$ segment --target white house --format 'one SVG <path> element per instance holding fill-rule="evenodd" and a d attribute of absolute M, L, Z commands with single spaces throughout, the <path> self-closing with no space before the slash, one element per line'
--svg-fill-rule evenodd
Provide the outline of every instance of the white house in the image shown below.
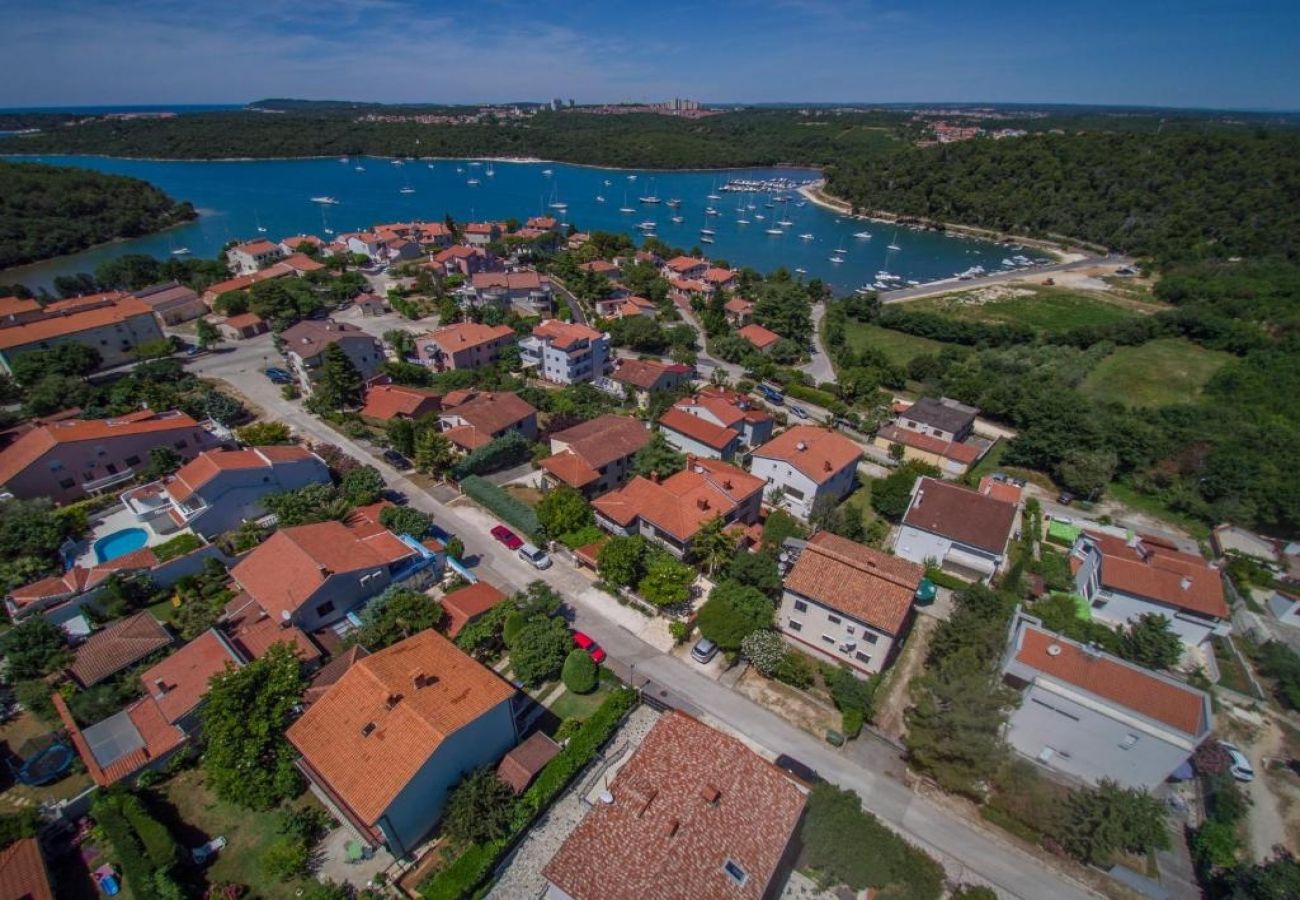
<path fill-rule="evenodd" d="M 1220 571 L 1201 557 L 1180 551 L 1168 543 L 1149 535 L 1135 535 L 1127 539 L 1087 530 L 1078 537 L 1070 555 L 1076 592 L 1090 602 L 1094 618 L 1112 625 L 1127 625 L 1147 614 L 1163 614 L 1186 646 L 1195 647 L 1216 634 L 1226 634 L 1231 629 L 1229 609 L 1227 605 Z"/>
<path fill-rule="evenodd" d="M 1002 669 L 1005 682 L 1021 691 L 1021 704 L 1006 724 L 1005 739 L 1016 751 L 1066 780 L 1096 783 L 1105 777 L 1129 788 L 1155 789 L 1183 764 L 1208 735 L 1213 723 L 1210 696 L 1170 677 L 1123 660 L 1045 630 L 1037 619 L 1021 614 L 1014 619 Z"/>
<path fill-rule="evenodd" d="M 810 518 L 819 501 L 836 502 L 851 492 L 854 486 L 856 465 L 863 455 L 858 445 L 829 428 L 801 425 L 789 429 L 753 451 L 751 473 L 767 482 L 766 499 L 805 521 Z"/>
<path fill-rule="evenodd" d="M 572 384 L 591 381 L 605 375 L 609 362 L 609 335 L 583 325 L 552 320 L 546 320 L 535 326 L 531 335 L 520 342 L 521 358 L 524 366 L 536 366 L 542 378 L 557 384 Z"/>
<path fill-rule="evenodd" d="M 845 664 L 859 677 L 865 678 L 886 668 L 911 625 L 914 599 L 924 575 L 923 567 L 822 530 L 797 551 L 797 558 L 785 577 L 777 624 L 783 638 L 807 652 L 835 664 Z"/>
<path fill-rule="evenodd" d="M 983 493 L 924 476 L 917 481 L 910 504 L 893 546 L 896 556 L 922 564 L 933 563 L 946 571 L 971 580 L 988 580 L 1001 568 L 1006 558 L 1006 548 L 1018 518 L 1018 507 L 989 493 Z"/>

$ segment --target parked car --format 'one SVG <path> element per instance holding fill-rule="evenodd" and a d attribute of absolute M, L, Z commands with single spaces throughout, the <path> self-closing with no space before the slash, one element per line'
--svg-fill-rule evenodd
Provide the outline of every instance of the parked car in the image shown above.
<path fill-rule="evenodd" d="M 591 637 L 580 631 L 573 631 L 573 644 L 578 648 L 586 651 L 593 661 L 598 664 L 602 663 L 606 657 L 606 652 Z"/>
<path fill-rule="evenodd" d="M 539 570 L 543 570 L 549 568 L 552 564 L 552 560 L 546 552 L 531 544 L 526 543 L 516 551 L 520 557 Z"/>
<path fill-rule="evenodd" d="M 382 458 L 392 466 L 400 471 L 404 471 L 409 470 L 412 466 L 408 459 L 396 450 L 388 449 L 383 452 Z"/>
<path fill-rule="evenodd" d="M 1229 771 L 1233 778 L 1244 783 L 1253 781 L 1255 777 L 1255 772 L 1248 757 L 1237 747 L 1230 743 L 1221 741 L 1220 745 L 1229 755 L 1232 761 Z"/>
<path fill-rule="evenodd" d="M 787 408 L 790 413 L 801 419 L 806 419 L 809 417 L 809 413 L 801 407 L 790 403 Z"/>
<path fill-rule="evenodd" d="M 289 384 L 293 382 L 293 376 L 287 371 L 280 368 L 272 367 L 266 369 L 264 373 L 268 379 L 277 384 Z"/>
<path fill-rule="evenodd" d="M 706 664 L 712 660 L 717 654 L 719 650 L 718 646 L 711 640 L 702 637 L 696 642 L 691 651 L 691 657 L 701 664 Z"/>
<path fill-rule="evenodd" d="M 524 545 L 524 541 L 521 539 L 509 529 L 502 525 L 498 525 L 493 527 L 490 531 L 491 536 L 498 541 L 511 550 L 517 550 Z"/>
<path fill-rule="evenodd" d="M 775 761 L 775 765 L 810 786 L 821 783 L 823 779 L 814 769 L 802 762 L 785 754 L 780 754 Z"/>

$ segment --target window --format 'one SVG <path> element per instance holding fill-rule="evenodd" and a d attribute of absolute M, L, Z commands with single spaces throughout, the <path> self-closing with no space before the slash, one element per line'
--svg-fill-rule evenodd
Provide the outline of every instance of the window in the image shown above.
<path fill-rule="evenodd" d="M 317 607 L 315 611 L 317 616 L 324 616 L 333 612 L 335 608 L 335 604 L 331 601 L 322 604 Z"/>
<path fill-rule="evenodd" d="M 833 615 L 828 615 L 828 621 L 832 624 L 840 624 L 842 621 L 841 617 L 831 614 Z"/>
<path fill-rule="evenodd" d="M 793 605 L 795 610 L 799 612 L 805 612 L 807 609 L 807 603 L 800 600 L 796 600 Z"/>
<path fill-rule="evenodd" d="M 802 630 L 802 624 L 800 621 L 793 619 L 788 619 L 788 629 L 795 632 L 798 632 Z"/>
<path fill-rule="evenodd" d="M 59 481 L 59 487 L 63 489 L 68 489 L 72 488 L 75 484 L 75 480 L 71 478 L 64 478 Z"/>
<path fill-rule="evenodd" d="M 865 665 L 870 664 L 871 660 L 871 656 L 865 652 L 859 651 L 854 654 L 856 659 Z"/>
<path fill-rule="evenodd" d="M 723 865 L 725 873 L 734 881 L 739 885 L 744 885 L 747 880 L 747 873 L 739 864 L 729 858 Z"/>
<path fill-rule="evenodd" d="M 834 644 L 836 640 L 832 635 L 826 634 L 822 634 L 821 637 L 822 641 L 829 644 Z"/>
<path fill-rule="evenodd" d="M 133 456 L 126 457 L 124 461 L 126 465 L 133 467 L 140 464 L 142 460 L 139 456 Z"/>

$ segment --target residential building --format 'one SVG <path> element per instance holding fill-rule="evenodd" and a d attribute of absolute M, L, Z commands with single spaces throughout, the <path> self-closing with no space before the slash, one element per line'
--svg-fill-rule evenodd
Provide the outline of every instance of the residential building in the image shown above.
<path fill-rule="evenodd" d="M 542 378 L 553 383 L 568 384 L 588 382 L 605 375 L 609 357 L 609 335 L 586 326 L 547 319 L 535 326 L 531 335 L 520 342 L 523 365 L 537 367 Z"/>
<path fill-rule="evenodd" d="M 265 333 L 270 330 L 268 325 L 258 314 L 247 312 L 228 317 L 217 324 L 218 330 L 226 340 L 245 340 Z"/>
<path fill-rule="evenodd" d="M 743 446 L 756 447 L 771 439 L 774 423 L 772 416 L 759 404 L 747 395 L 727 388 L 709 385 L 702 387 L 694 394 L 679 399 L 673 406 L 678 409 L 716 425 L 738 431 Z"/>
<path fill-rule="evenodd" d="M 680 559 L 691 552 L 691 542 L 706 523 L 720 517 L 725 524 L 752 524 L 758 520 L 764 486 L 762 480 L 736 467 L 717 460 L 688 457 L 685 469 L 660 481 L 638 476 L 622 488 L 593 500 L 597 524 L 609 532 L 625 536 L 639 534 L 659 544 Z"/>
<path fill-rule="evenodd" d="M 900 557 L 921 564 L 932 564 L 968 580 L 987 581 L 1002 567 L 1006 558 L 1006 548 L 1018 520 L 1018 506 L 992 496 L 929 477 L 921 477 L 914 486 L 911 501 L 893 545 L 894 552 Z"/>
<path fill-rule="evenodd" d="M 489 611 L 505 599 L 507 595 L 485 581 L 481 580 L 446 593 L 441 597 L 440 602 L 448 621 L 447 636 L 454 639 L 463 628 Z"/>
<path fill-rule="evenodd" d="M 740 432 L 713 423 L 674 406 L 666 411 L 657 422 L 657 427 L 669 444 L 684 453 L 701 457 L 730 460 L 742 444 Z"/>
<path fill-rule="evenodd" d="M 230 573 L 235 583 L 279 622 L 291 623 L 309 633 L 338 621 L 353 609 L 402 579 L 421 557 L 417 542 L 406 542 L 369 519 L 345 523 L 334 521 L 282 528 L 248 554 Z"/>
<path fill-rule="evenodd" d="M 164 336 L 149 304 L 119 291 L 49 303 L 37 314 L 28 314 L 13 321 L 0 321 L 0 364 L 6 372 L 12 373 L 14 361 L 24 353 L 44 351 L 69 343 L 81 344 L 97 351 L 100 357 L 99 368 L 109 368 L 136 361 L 135 351 L 140 345 L 163 340 Z"/>
<path fill-rule="evenodd" d="M 0 896 L 14 898 L 18 900 L 55 900 L 53 885 L 41 851 L 39 840 L 35 837 L 18 838 L 0 851 Z"/>
<path fill-rule="evenodd" d="M 257 239 L 234 245 L 226 251 L 226 258 L 229 268 L 238 275 L 247 275 L 258 271 L 277 261 L 286 255 L 281 246 L 265 239 Z"/>
<path fill-rule="evenodd" d="M 1088 601 L 1094 618 L 1111 625 L 1128 626 L 1148 614 L 1160 614 L 1170 620 L 1171 628 L 1189 648 L 1199 646 L 1216 634 L 1227 634 L 1231 628 L 1231 614 L 1225 598 L 1222 573 L 1200 556 L 1180 551 L 1175 546 L 1155 536 L 1134 534 L 1126 539 L 1098 531 L 1086 531 L 1078 536 L 1070 555 L 1076 593 Z"/>
<path fill-rule="evenodd" d="M 913 617 L 913 602 L 925 573 L 924 567 L 838 536 L 825 530 L 814 535 L 803 547 L 786 549 L 795 559 L 785 577 L 777 624 L 782 636 L 805 652 L 838 665 L 847 665 L 860 679 L 876 674 L 889 665 L 910 629 Z"/>
<path fill-rule="evenodd" d="M 197 293 L 190 288 L 173 281 L 152 286 L 134 292 L 133 296 L 147 304 L 162 325 L 176 325 L 205 315 L 209 310 Z"/>
<path fill-rule="evenodd" d="M 679 256 L 671 259 L 663 264 L 663 273 L 666 278 L 674 278 L 696 280 L 702 279 L 710 267 L 707 260 L 685 256 Z"/>
<path fill-rule="evenodd" d="M 186 528 L 208 539 L 238 527 L 243 521 L 262 517 L 267 513 L 263 501 L 268 494 L 300 489 L 310 484 L 331 482 L 328 466 L 311 451 L 296 445 L 274 445 L 235 450 L 221 449 L 205 451 L 167 478 L 132 489 L 121 495 L 122 503 L 141 521 L 160 533 Z"/>
<path fill-rule="evenodd" d="M 1005 740 L 1014 750 L 1065 780 L 1093 784 L 1108 778 L 1127 788 L 1155 790 L 1194 753 L 1213 728 L 1212 702 L 1206 693 L 1180 681 L 1045 630 L 1038 620 L 1022 613 L 1015 617 L 1001 668 L 1006 682 L 1021 692 L 1021 701 L 1005 725 Z"/>
<path fill-rule="evenodd" d="M 470 301 L 476 305 L 494 305 L 504 309 L 513 305 L 530 315 L 549 315 L 553 306 L 552 288 L 549 277 L 532 271 L 515 272 L 480 272 L 470 277 Z"/>
<path fill-rule="evenodd" d="M 633 392 L 639 407 L 644 407 L 648 404 L 651 394 L 657 391 L 667 391 L 690 382 L 695 373 L 694 368 L 686 364 L 668 363 L 651 360 L 621 359 L 616 362 L 614 369 L 609 378 Z"/>
<path fill-rule="evenodd" d="M 747 341 L 761 352 L 768 352 L 777 342 L 782 339 L 780 335 L 759 324 L 752 322 L 736 330 L 736 335 Z"/>
<path fill-rule="evenodd" d="M 609 784 L 544 868 L 547 900 L 640 900 L 651 897 L 762 899 L 776 896 L 793 861 L 790 846 L 806 805 L 806 790 L 738 739 L 720 732 L 683 713 L 674 710 L 663 715 Z"/>
<path fill-rule="evenodd" d="M 624 416 L 606 414 L 553 434 L 550 439 L 552 455 L 540 461 L 545 480 L 552 485 L 565 484 L 580 491 L 589 498 L 602 494 L 626 482 L 632 473 L 633 459 L 636 453 L 650 441 L 651 433 L 640 420 Z"/>
<path fill-rule="evenodd" d="M 767 483 L 766 500 L 807 522 L 820 504 L 834 504 L 853 490 L 857 465 L 862 455 L 861 447 L 830 428 L 801 425 L 790 428 L 753 451 L 750 472 Z"/>
<path fill-rule="evenodd" d="M 388 383 L 371 383 L 366 389 L 364 405 L 360 411 L 361 419 L 374 424 L 384 424 L 396 417 L 414 420 L 435 414 L 442 408 L 442 394 L 435 390 Z"/>
<path fill-rule="evenodd" d="M 518 741 L 512 707 L 515 691 L 509 684 L 434 631 L 428 629 L 387 648 L 356 660 L 289 728 L 286 736 L 302 755 L 299 765 L 317 794 L 335 814 L 370 845 L 384 845 L 397 858 L 409 856 L 440 818 L 447 794 L 466 772 L 495 762 Z"/>
<path fill-rule="evenodd" d="M 481 392 L 470 390 L 450 393 L 443 398 L 444 409 L 439 416 L 439 424 L 443 434 L 459 448 L 466 451 L 477 449 L 510 432 L 517 432 L 530 441 L 535 441 L 538 435 L 537 410 L 513 392 Z"/>
<path fill-rule="evenodd" d="M 172 635 L 146 610 L 116 621 L 94 634 L 76 649 L 73 661 L 67 671 L 81 688 L 89 688 L 153 654 L 169 647 L 173 641 Z"/>
<path fill-rule="evenodd" d="M 415 342 L 418 357 L 421 363 L 441 371 L 449 369 L 476 369 L 496 363 L 504 350 L 517 345 L 518 341 L 513 329 L 505 325 L 494 326 L 471 322 L 462 322 L 443 327 L 417 338 Z"/>
<path fill-rule="evenodd" d="M 47 497 L 59 504 L 70 502 L 133 478 L 137 469 L 147 465 L 152 448 L 169 446 L 186 461 L 221 441 L 191 417 L 178 411 L 157 412 L 145 410 L 107 419 L 68 419 L 50 422 L 29 430 L 0 452 L 0 485 L 17 498 Z"/>
<path fill-rule="evenodd" d="M 385 360 L 384 351 L 379 340 L 355 326 L 330 320 L 321 321 L 303 320 L 284 330 L 281 336 L 284 342 L 284 352 L 304 391 L 310 393 L 319 374 L 326 349 L 331 344 L 339 345 L 365 380 L 376 374 Z"/>

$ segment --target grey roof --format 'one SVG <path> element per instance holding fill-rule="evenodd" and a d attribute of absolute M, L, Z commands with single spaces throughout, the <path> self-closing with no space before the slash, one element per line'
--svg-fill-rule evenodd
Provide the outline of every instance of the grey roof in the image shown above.
<path fill-rule="evenodd" d="M 977 409 L 945 398 L 941 400 L 926 397 L 918 400 L 900 416 L 953 433 L 959 432 L 971 424 L 979 413 Z"/>

